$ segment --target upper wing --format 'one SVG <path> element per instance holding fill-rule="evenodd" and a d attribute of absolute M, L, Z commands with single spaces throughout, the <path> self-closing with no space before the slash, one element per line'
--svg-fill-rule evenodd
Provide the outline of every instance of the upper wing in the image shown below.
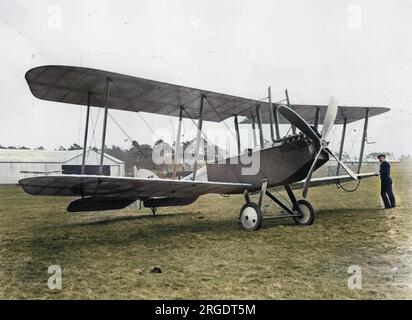
<path fill-rule="evenodd" d="M 368 116 L 371 117 L 390 111 L 390 108 L 383 107 L 367 106 L 339 106 L 338 110 L 334 124 L 343 124 L 345 119 L 347 123 L 350 123 L 365 118 L 367 110 L 369 110 Z M 297 104 L 292 104 L 291 108 L 301 116 L 307 122 L 311 124 L 315 123 L 316 113 L 319 108 L 319 124 L 323 124 L 328 106 L 326 105 L 319 105 Z M 269 113 L 265 112 L 262 115 L 262 123 L 270 123 Z M 280 124 L 289 124 L 289 122 L 280 115 L 279 120 Z"/>
<path fill-rule="evenodd" d="M 66 66 L 42 66 L 29 70 L 26 74 L 26 79 L 31 91 L 35 97 L 46 100 L 81 105 L 87 105 L 88 93 L 92 94 L 90 98 L 90 105 L 96 107 L 102 107 L 104 93 L 107 77 L 111 80 L 109 89 L 108 108 L 130 111 L 156 113 L 171 116 L 179 116 L 180 106 L 184 106 L 183 118 L 198 118 L 199 98 L 203 95 L 207 98 L 203 110 L 203 120 L 219 122 L 235 115 L 244 116 L 250 118 L 255 115 L 255 105 L 261 105 L 262 123 L 269 123 L 270 119 L 269 103 L 215 92 L 145 79 L 89 68 Z M 339 107 L 336 124 L 342 123 L 345 117 L 348 123 L 363 118 L 367 108 L 369 110 L 369 118 L 390 110 L 389 108 L 377 107 Z M 316 111 L 319 107 L 320 125 L 323 121 L 327 106 L 321 105 L 292 105 L 293 109 L 301 115 L 307 122 L 311 123 L 315 117 Z M 279 122 L 289 124 L 287 120 L 280 116 Z"/>
<path fill-rule="evenodd" d="M 327 185 L 345 182 L 354 180 L 351 176 L 347 175 L 342 175 L 338 176 L 330 176 L 324 177 L 312 178 L 310 182 L 310 187 L 313 187 Z M 357 174 L 358 181 L 359 180 L 379 175 L 379 173 L 359 173 L 361 174 Z M 301 181 L 291 184 L 292 188 L 297 189 L 303 188 L 304 182 L 305 181 Z"/>
<path fill-rule="evenodd" d="M 249 184 L 210 182 L 204 182 L 185 180 L 154 179 L 142 178 L 119 177 L 103 176 L 81 175 L 48 175 L 23 179 L 18 182 L 26 192 L 33 195 L 72 196 L 78 196 L 85 197 L 89 196 L 100 197 L 114 197 L 128 199 L 143 199 L 157 197 L 162 197 L 185 198 L 210 193 L 239 193 L 252 186 Z"/>

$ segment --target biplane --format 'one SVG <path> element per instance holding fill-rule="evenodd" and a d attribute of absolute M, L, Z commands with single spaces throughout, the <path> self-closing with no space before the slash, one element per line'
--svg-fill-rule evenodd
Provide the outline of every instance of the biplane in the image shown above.
<path fill-rule="evenodd" d="M 40 99 L 83 106 L 87 106 L 82 169 L 82 173 L 75 175 L 47 175 L 22 179 L 18 182 L 28 194 L 48 196 L 68 196 L 79 197 L 68 204 L 67 211 L 72 212 L 114 210 L 124 208 L 139 200 L 155 214 L 158 207 L 187 205 L 193 203 L 199 196 L 210 193 L 226 194 L 243 194 L 245 203 L 241 205 L 239 220 L 245 230 L 257 230 L 262 226 L 265 195 L 284 210 L 274 218 L 293 218 L 298 225 L 311 225 L 315 218 L 315 210 L 306 199 L 310 187 L 363 179 L 378 175 L 374 173 L 361 173 L 361 169 L 369 118 L 391 110 L 384 107 L 367 107 L 339 106 L 336 100 L 332 97 L 328 105 L 307 105 L 291 104 L 287 92 L 285 103 L 272 103 L 269 87 L 267 102 L 250 99 L 99 70 L 81 67 L 63 66 L 40 66 L 27 71 L 25 78 L 33 95 Z M 101 175 L 88 175 L 84 173 L 90 107 L 104 108 L 100 169 L 103 164 L 108 109 L 160 114 L 179 118 L 175 147 L 179 146 L 182 118 L 188 118 L 197 121 L 197 134 L 193 172 L 183 179 L 161 179 L 154 175 L 134 177 L 117 177 Z M 203 168 L 198 168 L 199 144 L 204 121 L 221 122 L 234 117 L 238 155 L 226 157 L 223 161 L 208 161 Z M 347 124 L 364 118 L 363 133 L 357 173 L 341 162 Z M 244 117 L 254 130 L 257 125 L 259 137 L 253 149 L 240 150 L 239 117 Z M 328 147 L 328 138 L 333 125 L 344 125 L 338 157 Z M 312 173 L 328 162 L 331 156 L 339 163 L 335 176 L 312 178 Z M 243 174 L 244 164 L 234 161 L 244 156 L 252 157 L 258 154 L 258 170 L 252 174 Z M 283 201 L 272 192 L 273 188 L 284 188 L 291 203 Z M 283 124 L 290 124 L 291 134 L 281 137 L 279 127 Z M 270 140 L 265 141 L 262 124 L 270 124 Z M 303 188 L 303 198 L 298 200 L 293 192 L 297 188 Z M 252 202 L 250 196 L 253 192 L 260 194 L 257 203 Z"/>

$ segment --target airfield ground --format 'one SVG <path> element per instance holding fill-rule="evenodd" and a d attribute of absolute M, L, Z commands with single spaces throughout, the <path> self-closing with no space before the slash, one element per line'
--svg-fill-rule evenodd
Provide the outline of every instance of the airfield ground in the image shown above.
<path fill-rule="evenodd" d="M 392 165 L 399 208 L 387 211 L 379 209 L 379 178 L 364 181 L 356 193 L 348 193 L 336 190 L 336 186 L 311 189 L 309 199 L 317 210 L 317 221 L 310 227 L 297 227 L 292 220 L 275 220 L 265 221 L 261 230 L 254 232 L 242 231 L 236 219 L 243 199 L 239 196 L 224 198 L 217 195 L 204 196 L 191 206 L 176 208 L 160 208 L 156 218 L 151 217 L 148 210 L 141 211 L 131 208 L 115 212 L 71 215 L 64 210 L 70 198 L 35 197 L 27 195 L 17 186 L 0 186 L 0 299 L 33 298 L 37 299 L 92 298 L 148 299 L 179 298 L 197 298 L 334 299 L 412 298 L 412 166 Z M 49 265 L 60 265 L 63 269 L 62 290 L 50 290 L 47 286 L 48 275 L 47 270 Z M 349 289 L 347 283 L 349 276 L 348 267 L 357 264 L 362 270 L 362 289 Z M 150 273 L 152 266 L 160 266 L 163 273 Z M 278 209 L 270 204 L 266 210 L 273 212 Z"/>

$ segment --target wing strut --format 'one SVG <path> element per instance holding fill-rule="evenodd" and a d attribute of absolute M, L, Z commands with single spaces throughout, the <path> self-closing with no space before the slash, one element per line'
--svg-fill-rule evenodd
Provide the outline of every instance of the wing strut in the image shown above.
<path fill-rule="evenodd" d="M 273 113 L 273 118 L 275 126 L 276 136 L 276 140 L 280 140 L 279 120 L 278 105 L 279 104 L 275 104 L 273 105 L 271 101 L 271 91 L 269 86 L 269 94 L 270 104 L 272 104 L 272 107 L 270 111 L 271 112 Z"/>
<path fill-rule="evenodd" d="M 318 131 L 318 127 L 320 122 L 319 119 L 320 121 L 320 109 L 318 106 L 316 109 L 315 116 L 314 129 L 315 127 L 316 131 Z"/>
<path fill-rule="evenodd" d="M 241 153 L 241 149 L 240 136 L 239 130 L 238 115 L 236 114 L 234 118 L 235 131 L 236 133 L 237 147 L 238 155 L 242 154 Z"/>
<path fill-rule="evenodd" d="M 109 87 L 110 79 L 108 76 L 106 79 L 106 83 L 104 99 L 104 104 L 103 106 L 105 110 L 104 111 L 103 129 L 102 136 L 101 154 L 100 158 L 99 173 L 101 176 L 103 173 L 104 151 L 105 146 L 105 142 L 107 125 L 108 105 L 109 91 Z"/>
<path fill-rule="evenodd" d="M 205 96 L 202 94 L 201 96 L 199 109 L 198 116 L 197 136 L 196 141 L 195 157 L 194 162 L 193 175 L 192 180 L 195 180 L 196 176 L 198 159 L 199 156 L 200 140 L 202 130 L 203 120 L 203 108 L 204 100 Z"/>
<path fill-rule="evenodd" d="M 173 173 L 172 178 L 175 179 L 176 177 L 176 173 L 177 169 L 176 164 L 176 160 L 177 158 L 179 164 L 180 162 L 182 153 L 180 151 L 180 145 L 181 131 L 182 125 L 183 109 L 183 105 L 181 105 L 180 108 L 179 115 L 179 119 L 177 133 L 175 144 L 175 154 L 173 158 Z"/>
<path fill-rule="evenodd" d="M 285 89 L 285 94 L 287 105 L 291 110 L 292 108 L 290 102 L 288 91 L 289 90 Z M 292 132 L 293 135 L 297 134 L 296 133 L 296 126 L 293 124 L 291 124 Z"/>
<path fill-rule="evenodd" d="M 274 144 L 276 140 L 275 138 L 274 125 L 277 126 L 278 126 L 278 122 L 276 121 L 275 123 L 274 115 L 272 111 L 272 105 L 271 92 L 271 88 L 269 85 L 268 89 L 268 93 L 269 111 L 270 129 L 271 139 Z M 276 133 L 278 133 L 278 127 L 276 130 Z"/>
<path fill-rule="evenodd" d="M 347 120 L 348 119 L 344 118 L 344 122 L 343 124 L 341 140 L 340 144 L 339 155 L 338 157 L 340 161 L 342 160 L 343 152 L 344 145 L 346 132 Z M 340 169 L 340 164 L 338 161 L 337 165 L 337 169 L 336 174 L 338 177 Z"/>
<path fill-rule="evenodd" d="M 262 125 L 261 107 L 260 105 L 256 105 L 256 115 L 259 132 L 260 143 L 260 147 L 263 148 L 264 148 L 264 139 Z"/>
<path fill-rule="evenodd" d="M 86 117 L 85 130 L 84 137 L 83 150 L 82 159 L 81 174 L 83 174 L 85 173 L 85 169 L 86 155 L 87 149 L 88 129 L 89 124 L 90 108 L 90 97 L 91 95 L 90 90 L 87 95 L 87 108 Z"/>
<path fill-rule="evenodd" d="M 252 127 L 253 141 L 253 148 L 256 148 L 257 144 L 256 129 L 256 125 L 255 118 L 253 115 L 251 118 Z"/>
<path fill-rule="evenodd" d="M 367 132 L 369 116 L 369 109 L 366 109 L 365 119 L 364 121 L 363 134 L 361 143 L 361 147 L 360 152 L 359 161 L 357 173 L 360 173 L 362 165 L 364 152 L 365 144 L 367 140 Z"/>

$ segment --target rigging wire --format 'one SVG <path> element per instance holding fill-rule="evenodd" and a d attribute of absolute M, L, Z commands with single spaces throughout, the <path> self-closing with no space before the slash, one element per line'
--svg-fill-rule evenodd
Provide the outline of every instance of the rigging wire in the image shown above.
<path fill-rule="evenodd" d="M 96 146 L 97 144 L 95 136 L 95 132 L 97 127 L 97 122 L 99 118 L 100 114 L 100 109 L 102 108 L 99 108 L 95 123 L 93 126 L 92 112 L 90 112 L 92 123 L 93 128 L 92 135 L 91 139 L 90 140 L 89 150 L 93 147 L 92 146 L 93 140 L 94 142 L 94 147 L 97 148 Z M 86 156 L 86 164 L 89 156 L 89 152 L 88 152 Z"/>
<path fill-rule="evenodd" d="M 338 188 L 340 188 L 346 192 L 355 192 L 359 187 L 361 183 L 361 179 L 358 179 L 356 186 L 352 189 L 348 189 L 344 187 L 340 181 L 339 179 L 336 183 L 336 184 Z"/>
<path fill-rule="evenodd" d="M 111 119 L 115 124 L 122 132 L 132 144 L 133 141 L 137 142 L 138 146 L 140 146 L 140 145 L 137 141 L 133 140 L 123 127 L 121 126 L 111 113 L 108 112 L 108 114 Z M 139 148 L 137 150 L 142 154 L 145 159 L 145 160 L 150 162 L 147 155 Z"/>
<path fill-rule="evenodd" d="M 208 103 L 219 118 L 220 119 L 222 120 L 221 116 L 219 114 L 210 102 L 207 97 L 206 95 L 205 97 Z M 224 119 L 223 121 L 220 121 L 224 123 L 229 131 L 233 136 L 233 133 L 225 123 Z M 237 177 L 240 183 L 242 180 L 238 174 L 236 172 L 236 174 Z M 261 173 L 261 168 L 259 170 Z M 237 137 L 234 138 L 237 139 Z"/>
<path fill-rule="evenodd" d="M 127 138 L 130 142 L 136 141 L 139 147 L 140 145 L 137 141 L 132 139 L 130 136 L 114 117 L 109 111 L 108 114 L 111 119 Z M 162 140 L 161 139 L 156 133 L 154 130 L 144 118 L 141 114 L 140 112 L 137 112 L 140 117 L 146 125 L 152 132 L 157 138 L 158 140 Z M 146 161 L 150 162 L 147 155 L 139 148 L 138 147 L 138 151 L 142 154 Z M 122 92 L 121 91 L 114 81 L 112 79 L 111 83 L 120 94 Z M 96 100 L 100 103 L 101 103 L 100 99 L 93 95 Z M 130 107 L 132 105 L 127 97 L 126 99 L 129 103 Z M 168 115 L 170 114 L 168 109 L 166 108 Z M 94 136 L 94 130 L 93 132 L 93 138 Z M 100 112 L 100 107 L 99 109 L 99 114 Z M 96 120 L 96 125 L 97 123 L 97 118 Z M 166 107 L 166 102 L 165 105 Z"/>
<path fill-rule="evenodd" d="M 130 136 L 118 122 L 110 112 L 108 112 L 108 114 L 111 119 L 122 132 L 127 138 L 130 142 L 133 142 L 134 141 Z"/>
<path fill-rule="evenodd" d="M 348 154 L 351 154 L 354 148 L 354 146 L 359 136 L 360 132 L 360 128 L 355 126 L 356 135 L 352 136 L 351 142 L 351 146 L 350 146 Z M 356 166 L 355 161 L 351 161 L 353 162 L 348 163 L 352 168 L 353 170 L 357 170 L 357 164 Z"/>
<path fill-rule="evenodd" d="M 227 120 L 222 118 L 213 105 L 210 100 L 206 95 L 205 97 L 208 103 L 212 109 L 216 114 L 221 122 L 223 122 L 223 123 L 228 131 L 229 131 L 232 136 L 236 139 L 236 137 L 232 130 L 230 129 L 225 120 Z M 222 104 L 220 104 L 215 101 L 216 103 L 225 108 Z M 233 114 L 234 117 L 237 114 Z"/>
<path fill-rule="evenodd" d="M 176 123 L 173 123 L 170 117 L 170 112 L 167 104 L 164 99 L 164 95 L 162 95 L 161 88 L 162 87 L 158 86 L 158 91 L 159 89 L 160 96 L 163 102 L 164 107 L 165 107 L 168 118 L 172 128 L 172 133 L 174 138 L 176 136 L 175 127 Z"/>
<path fill-rule="evenodd" d="M 80 145 L 80 137 L 82 118 L 83 108 L 80 108 L 79 124 L 78 129 L 77 143 L 78 144 Z"/>
<path fill-rule="evenodd" d="M 332 165 L 331 161 L 328 161 L 328 167 L 327 165 L 328 171 L 328 176 L 330 176 L 332 172 Z M 329 135 L 333 137 L 336 131 L 336 126 L 335 124 L 332 128 L 331 134 Z M 331 146 L 334 147 L 334 143 L 332 142 Z M 332 150 L 333 149 L 335 148 L 333 148 L 328 148 Z"/>
<path fill-rule="evenodd" d="M 207 142 L 208 143 L 212 144 L 210 140 L 207 136 L 205 132 L 203 130 L 199 130 L 201 131 L 201 135 L 204 137 Z M 183 110 L 191 121 L 192 121 L 193 124 L 192 127 L 191 127 L 192 129 L 194 124 L 195 127 L 197 127 L 196 123 L 195 122 L 190 116 L 187 112 L 186 109 L 183 109 Z"/>
<path fill-rule="evenodd" d="M 119 88 L 115 82 L 115 81 L 112 80 L 111 83 L 115 88 L 121 96 L 123 96 L 128 103 L 131 108 L 133 105 L 130 101 L 130 100 L 127 96 L 127 95 L 122 94 L 122 92 Z M 153 129 L 143 117 L 141 114 L 140 110 L 139 112 L 137 112 L 137 113 L 146 125 L 152 132 L 154 136 L 156 136 L 159 141 L 160 139 L 160 138 Z"/>
<path fill-rule="evenodd" d="M 97 124 L 100 114 L 101 109 L 99 106 L 98 111 L 98 113 L 94 124 L 93 126 L 92 137 L 90 141 L 90 149 L 91 147 L 92 141 L 94 141 L 94 147 L 97 147 L 97 143 L 95 135 L 96 127 L 97 129 Z M 99 100 L 92 92 L 92 96 L 99 102 Z M 92 117 L 92 111 L 91 113 L 91 119 Z M 93 123 L 93 120 L 92 121 Z"/>
<path fill-rule="evenodd" d="M 283 203 L 287 204 L 291 207 L 292 207 L 292 203 L 289 198 L 284 195 L 283 192 L 284 191 L 277 190 L 276 188 L 272 191 L 274 196 L 279 199 L 283 200 Z M 276 207 L 273 201 L 269 201 L 271 202 L 266 202 L 265 206 L 265 210 L 266 209 L 271 206 L 273 206 L 281 210 L 282 211 L 284 211 L 284 209 L 277 206 Z"/>
<path fill-rule="evenodd" d="M 152 128 L 148 123 L 143 117 L 139 111 L 138 114 L 142 120 L 143 120 L 146 125 L 158 139 L 159 141 L 160 139 L 160 137 L 156 134 Z M 193 98 L 186 101 L 186 103 L 181 105 L 182 106 L 184 106 L 197 99 L 199 97 L 193 97 Z M 121 95 L 122 93 L 118 86 L 112 80 L 112 82 L 114 86 Z M 129 103 L 129 107 L 133 105 L 130 101 L 128 97 L 125 95 L 123 95 L 128 103 Z M 164 100 L 164 96 L 162 96 L 164 106 L 167 107 L 168 105 Z M 167 114 L 165 115 L 170 115 L 169 109 L 167 108 L 166 107 Z M 174 108 L 177 106 L 173 106 Z M 179 107 L 180 109 L 180 104 Z M 174 132 L 174 127 L 173 130 Z M 160 87 L 159 88 L 160 90 Z"/>
<path fill-rule="evenodd" d="M 205 139 L 207 143 L 211 145 L 215 145 L 215 144 L 211 142 L 211 141 L 207 135 L 203 130 L 201 130 L 201 134 Z M 194 126 L 198 127 L 197 126 L 193 118 L 187 113 L 186 109 L 183 109 L 187 116 L 192 122 L 193 123 L 192 127 Z M 216 113 L 216 110 L 214 109 L 208 100 L 207 96 L 205 96 L 206 99 L 209 103 L 209 104 Z M 228 130 L 233 134 L 229 128 Z M 217 116 L 220 117 L 220 115 Z M 218 155 L 219 157 L 219 154 Z"/>

